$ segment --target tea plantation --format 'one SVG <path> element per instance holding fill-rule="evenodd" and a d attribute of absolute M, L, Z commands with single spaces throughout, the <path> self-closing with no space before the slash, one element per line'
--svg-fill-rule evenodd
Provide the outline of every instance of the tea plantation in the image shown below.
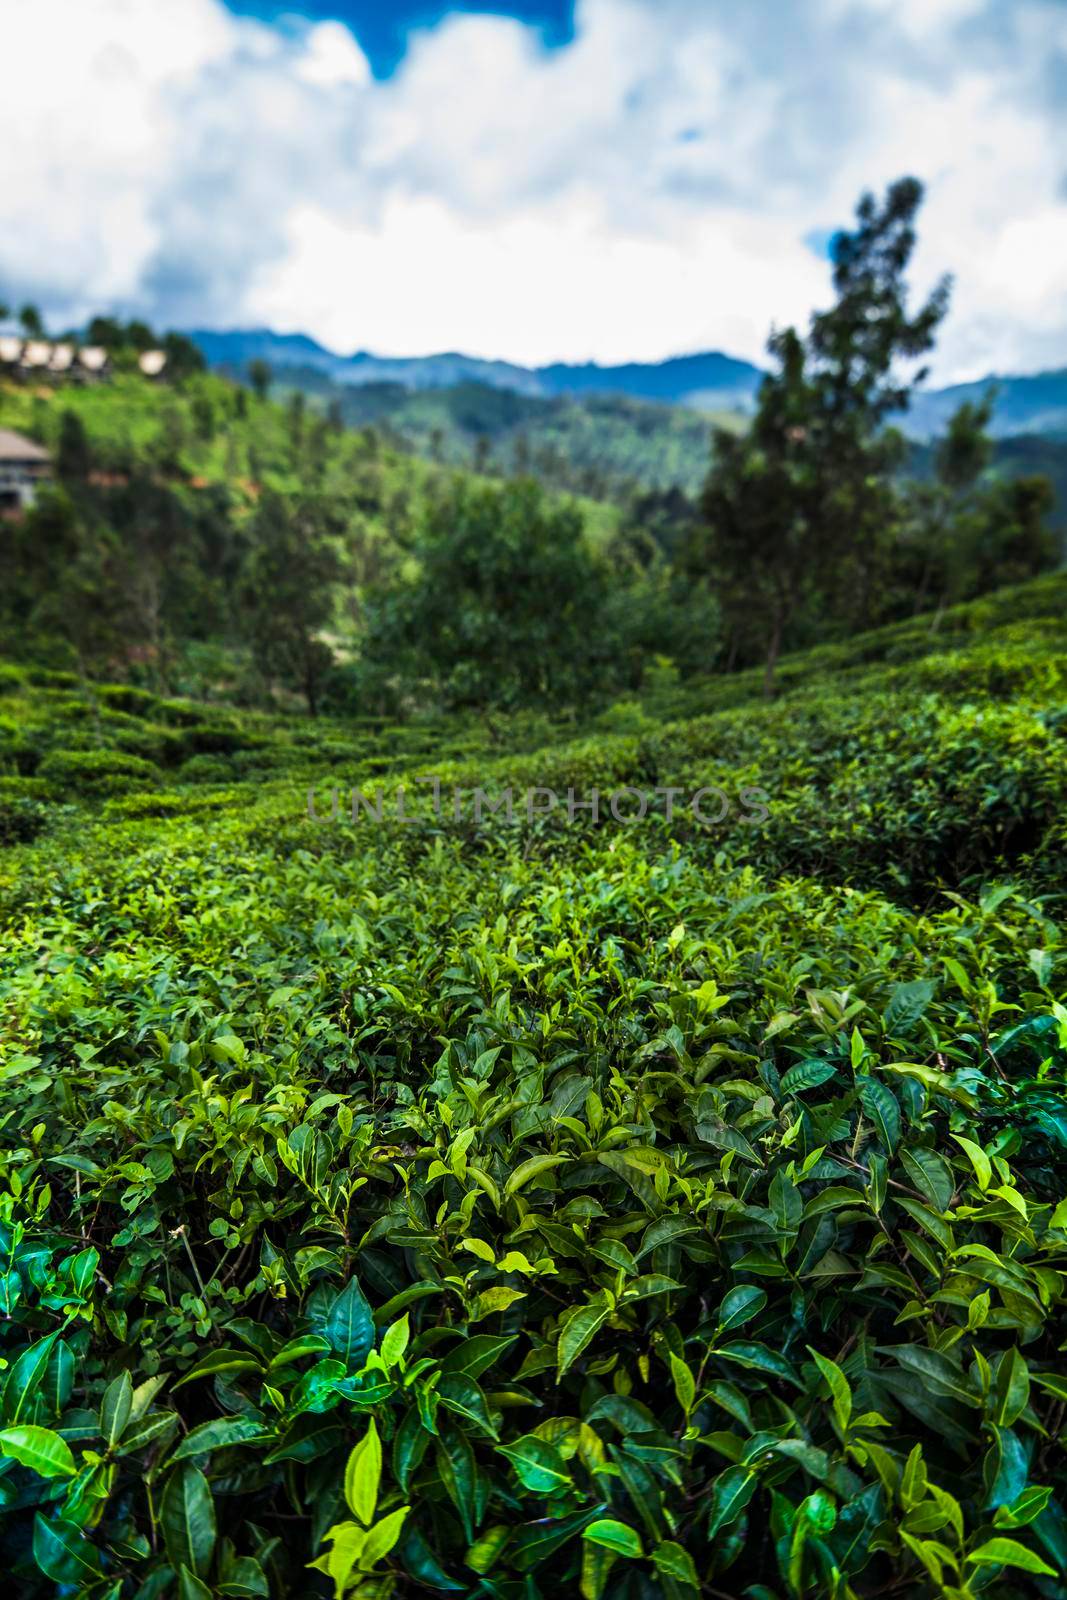
<path fill-rule="evenodd" d="M 1067 962 L 1062 931 L 1067 854 L 1067 578 L 1059 577 L 784 662 L 778 699 L 763 703 L 755 673 L 662 688 L 579 727 L 527 716 L 406 723 L 289 721 L 11 667 L 0 670 L 0 1453 L 0 1558 L 15 1595 L 117 1600 L 456 1595 L 498 1600 L 1051 1596 L 1067 1595 Z M 380 823 L 349 793 L 386 791 Z M 631 821 L 615 821 L 605 797 L 627 787 Z M 517 804 L 475 815 L 474 788 Z M 411 821 L 398 820 L 392 794 L 403 782 Z"/>

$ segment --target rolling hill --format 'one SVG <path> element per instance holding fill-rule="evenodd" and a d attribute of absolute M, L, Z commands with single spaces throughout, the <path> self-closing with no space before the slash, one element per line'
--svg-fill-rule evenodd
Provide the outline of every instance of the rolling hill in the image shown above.
<path fill-rule="evenodd" d="M 470 381 L 439 389 L 410 388 L 400 383 L 341 384 L 314 367 L 293 366 L 279 371 L 274 392 L 280 397 L 296 389 L 310 394 L 319 405 L 335 404 L 349 427 L 375 426 L 392 447 L 450 466 L 476 466 L 495 472 L 529 471 L 550 486 L 602 500 L 624 499 L 633 488 L 698 495 L 708 471 L 712 427 L 743 428 L 746 420 L 738 409 L 707 413 L 623 394 L 594 393 L 546 398 Z M 992 471 L 1007 477 L 1047 474 L 1055 492 L 1054 524 L 1067 525 L 1067 437 L 1035 433 L 996 435 Z M 914 438 L 907 473 L 922 478 L 931 472 L 932 450 L 929 437 Z"/>
<path fill-rule="evenodd" d="M 417 358 L 386 358 L 362 352 L 342 357 L 303 334 L 277 334 L 268 329 L 218 331 L 194 330 L 190 334 L 212 366 L 245 373 L 251 360 L 266 360 L 277 373 L 318 374 L 346 387 L 392 385 L 415 391 L 438 390 L 474 383 L 539 399 L 613 394 L 706 412 L 750 410 L 762 375 L 757 366 L 714 351 L 677 357 L 656 363 L 631 363 L 615 366 L 554 364 L 537 368 L 449 353 Z M 1067 368 L 1028 375 L 990 375 L 982 380 L 918 392 L 903 425 L 906 433 L 922 441 L 942 432 L 950 415 L 963 401 L 980 399 L 993 384 L 998 392 L 991 432 L 998 438 L 1027 433 L 1067 437 Z"/>
<path fill-rule="evenodd" d="M 191 333 L 213 367 L 246 376 L 251 361 L 264 359 L 272 369 L 276 395 L 300 389 L 324 407 L 333 403 L 349 427 L 375 426 L 398 448 L 450 465 L 478 464 L 497 471 L 530 470 L 548 484 L 601 499 L 617 499 L 634 487 L 697 494 L 707 471 L 711 426 L 743 426 L 761 376 L 758 368 L 715 352 L 648 364 L 524 367 L 451 353 L 415 359 L 336 355 L 305 335 L 258 330 Z M 960 403 L 979 400 L 994 383 L 998 397 L 990 431 L 997 442 L 994 469 L 1008 476 L 1045 472 L 1055 485 L 1057 523 L 1067 521 L 1067 374 L 1067 370 L 1026 376 L 1010 376 L 918 392 L 901 426 L 916 443 L 911 468 L 920 476 L 927 470 L 928 448 Z"/>
<path fill-rule="evenodd" d="M 712 423 L 740 429 L 745 421 L 738 411 L 704 413 L 621 394 L 537 396 L 470 381 L 443 388 L 413 389 L 397 382 L 352 385 L 340 383 L 314 368 L 294 367 L 278 373 L 276 395 L 302 389 L 320 404 L 333 404 L 348 427 L 375 426 L 391 445 L 451 466 L 476 466 L 492 471 L 529 471 L 551 486 L 604 499 L 616 498 L 633 486 L 665 490 L 676 487 L 696 495 L 706 474 Z"/>

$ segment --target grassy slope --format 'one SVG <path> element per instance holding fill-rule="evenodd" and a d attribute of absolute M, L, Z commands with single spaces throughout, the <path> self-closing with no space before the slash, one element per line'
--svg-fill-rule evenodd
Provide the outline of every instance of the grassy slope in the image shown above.
<path fill-rule="evenodd" d="M 1028 757 L 1056 772 L 1061 743 L 1048 722 L 1046 701 L 1061 694 L 1065 676 L 1067 578 L 1059 575 L 950 610 L 937 620 L 920 618 L 784 659 L 778 700 L 764 702 L 759 670 L 659 687 L 642 699 L 622 701 L 588 722 L 568 713 L 428 718 L 394 726 L 380 719 L 299 721 L 181 701 L 162 701 L 133 689 L 102 687 L 88 702 L 72 677 L 7 668 L 0 749 L 7 790 L 45 797 L 50 789 L 40 774 L 68 750 L 105 763 L 110 753 L 151 763 L 137 783 L 100 779 L 96 786 L 109 814 L 198 811 L 206 804 L 248 803 L 233 785 L 254 779 L 260 804 L 283 816 L 294 803 L 297 782 L 361 784 L 437 769 L 461 783 L 546 782 L 564 790 L 572 776 L 603 784 L 633 781 L 721 781 L 734 762 L 736 782 L 761 782 L 775 794 L 783 821 L 767 830 L 771 838 L 792 834 L 796 861 L 799 809 L 824 807 L 840 785 L 844 816 L 854 763 L 886 732 L 897 757 L 881 744 L 868 783 L 896 783 L 903 754 L 936 768 L 939 740 L 964 739 L 973 751 L 987 744 L 991 763 L 1016 751 L 1028 728 L 1043 730 Z M 753 860 L 769 849 L 766 833 L 744 845 Z M 871 857 L 893 855 L 885 840 L 867 839 Z M 230 793 L 218 796 L 211 781 L 226 783 Z M 822 815 L 829 842 L 834 814 Z M 778 868 L 791 858 L 774 855 L 768 864 Z M 936 880 L 923 878 L 918 893 Z"/>
<path fill-rule="evenodd" d="M 70 1401 L 35 1400 L 37 1422 L 66 1427 L 78 1453 L 94 1444 L 105 1383 L 164 1376 L 150 1404 L 157 1445 L 130 1450 L 78 1551 L 130 1570 L 130 1592 L 165 1560 L 149 1542 L 144 1480 L 212 1507 L 261 1594 L 309 1593 L 306 1567 L 337 1516 L 346 1457 L 371 1414 L 387 1443 L 383 1505 L 414 1507 L 393 1556 L 404 1593 L 471 1590 L 472 1536 L 497 1526 L 493 1592 L 530 1597 L 577 1593 L 585 1526 L 605 1516 L 624 1526 L 631 1555 L 611 1572 L 612 1600 L 687 1600 L 760 1582 L 779 1592 L 826 1593 L 835 1567 L 859 1594 L 931 1594 L 921 1541 L 934 1537 L 995 1600 L 1058 1594 L 1055 1575 L 1024 1589 L 987 1552 L 1006 1529 L 1036 1574 L 1067 1562 L 1067 1475 L 1057 1448 L 1067 1235 L 1053 1217 L 1067 1166 L 1063 815 L 1067 778 L 1067 579 L 1059 577 L 880 633 L 786 661 L 780 700 L 762 704 L 756 674 L 707 680 L 616 707 L 596 724 L 309 725 L 103 690 L 88 703 L 72 684 L 6 673 L 0 708 L 0 805 L 44 831 L 0 856 L 0 1008 L 6 1031 L 0 1110 L 19 1185 L 8 1203 L 38 1261 L 0 1338 L 9 1361 L 59 1322 L 43 1289 L 46 1257 L 89 1243 L 104 1275 L 82 1297 L 93 1328 L 71 1340 Z M 436 771 L 446 785 L 679 786 L 762 784 L 772 805 L 764 828 L 655 817 L 634 826 L 517 822 L 321 825 L 302 817 L 305 789 Z M 420 1379 L 356 1377 L 372 1329 L 361 1300 L 334 1298 L 354 1270 L 382 1329 L 407 1311 Z M 31 1574 L 27 1525 L 43 1483 L 20 1467 L 20 1500 L 0 1527 L 0 1554 L 28 1597 L 53 1593 Z M 202 1448 L 195 1468 L 167 1465 L 184 1430 L 238 1413 L 259 1423 L 250 1442 Z M 174 1375 L 217 1348 L 240 1353 L 230 1373 L 175 1388 Z M 437 1435 L 426 1434 L 412 1397 L 445 1360 Z M 992 1521 L 1036 1484 L 1054 1493 L 1034 1522 Z M 266 1392 L 259 1367 L 295 1332 L 316 1336 L 273 1366 Z M 481 1334 L 479 1383 L 456 1382 L 457 1364 Z M 159 1550 L 178 1560 L 187 1523 L 171 1516 Z M 202 1571 L 218 1583 L 225 1551 L 203 1544 Z M 540 1565 L 532 1537 L 560 1533 Z"/>
<path fill-rule="evenodd" d="M 371 518 L 408 513 L 439 477 L 441 470 L 418 456 L 368 437 L 358 427 L 321 431 L 318 453 L 307 446 L 322 418 L 310 410 L 295 450 L 286 406 L 272 401 L 261 402 L 223 379 L 210 375 L 190 379 L 178 388 L 151 383 L 135 375 L 120 375 L 103 385 L 41 387 L 0 383 L 0 426 L 26 432 L 54 450 L 58 440 L 62 412 L 69 409 L 82 419 L 102 468 L 125 461 L 130 452 L 172 456 L 185 476 L 228 489 L 240 500 L 253 482 L 295 492 L 301 486 L 343 499 L 353 496 L 365 503 Z M 612 507 L 577 497 L 591 524 L 592 538 L 607 538 L 617 519 Z M 202 431 L 197 407 L 207 405 L 214 425 Z"/>

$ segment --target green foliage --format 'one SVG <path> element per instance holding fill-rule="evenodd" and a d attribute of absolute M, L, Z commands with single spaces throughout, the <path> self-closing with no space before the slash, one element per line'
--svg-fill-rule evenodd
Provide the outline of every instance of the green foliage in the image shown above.
<path fill-rule="evenodd" d="M 1060 1594 L 1067 1560 L 1067 1483 L 1061 1441 L 1067 1266 L 1067 960 L 1062 929 L 1065 639 L 1062 578 L 890 629 L 782 662 L 780 700 L 763 704 L 758 674 L 659 685 L 604 727 L 559 728 L 526 712 L 468 721 L 289 721 L 17 677 L 4 698 L 4 738 L 35 771 L 3 779 L 44 797 L 46 830 L 0 856 L 0 1360 L 0 1560 L 26 1600 L 453 1594 L 679 1600 L 704 1594 L 971 1599 Z M 304 813 L 307 788 L 430 773 L 447 785 L 763 785 L 771 811 L 764 825 L 699 826 L 684 809 L 620 828 L 591 818 L 315 824 Z M 124 752 L 132 734 L 180 741 L 163 766 Z M 270 758 L 266 776 L 235 778 L 234 762 Z"/>
<path fill-rule="evenodd" d="M 554 503 L 530 480 L 502 487 L 456 480 L 432 506 L 419 543 L 419 572 L 409 584 L 380 595 L 365 652 L 372 667 L 434 678 L 447 702 L 456 705 L 567 701 L 593 692 L 604 645 L 592 632 L 605 598 L 606 574 L 583 540 L 581 519 L 574 508 Z"/>
<path fill-rule="evenodd" d="M 951 419 L 945 436 L 934 449 L 934 479 L 905 485 L 901 498 L 901 523 L 897 538 L 886 550 L 883 578 L 888 612 L 921 611 L 933 605 L 963 600 L 1012 582 L 1020 582 L 1056 565 L 1056 541 L 1045 521 L 1054 504 L 1053 484 L 1045 477 L 982 477 L 992 455 L 992 443 L 986 433 L 995 395 L 991 389 L 982 405 L 964 402 Z"/>
<path fill-rule="evenodd" d="M 742 415 L 724 412 L 709 414 L 613 394 L 550 398 L 528 395 L 468 380 L 449 388 L 412 390 L 395 383 L 337 384 L 311 369 L 288 369 L 284 378 L 324 402 L 332 401 L 349 427 L 374 426 L 397 445 L 439 462 L 499 476 L 533 473 L 547 487 L 600 498 L 624 498 L 635 485 L 664 492 L 679 489 L 697 495 L 707 470 L 708 436 L 712 423 L 737 432 L 744 426 Z"/>
<path fill-rule="evenodd" d="M 248 666 L 246 640 L 264 638 L 245 580 L 259 565 L 292 581 L 263 505 L 282 500 L 301 514 L 309 506 L 336 546 L 335 584 L 322 631 L 337 621 L 352 648 L 352 608 L 363 586 L 396 568 L 435 474 L 360 434 L 326 429 L 310 418 L 295 453 L 291 416 L 269 401 L 249 406 L 245 392 L 223 379 L 195 372 L 178 383 L 157 384 L 121 370 L 105 383 L 33 391 L 24 385 L 0 386 L 0 423 L 38 437 L 56 456 L 60 489 L 42 495 L 27 518 L 8 524 L 0 550 L 0 636 L 7 651 L 48 669 L 77 665 L 80 673 L 103 678 L 121 676 L 163 692 L 262 694 L 262 677 Z M 197 646 L 210 640 L 216 652 L 198 665 Z M 260 611 L 271 603 L 269 593 L 255 589 Z M 302 683 L 283 663 L 280 677 Z M 353 604 L 339 605 L 343 589 Z"/>
<path fill-rule="evenodd" d="M 58 749 L 51 752 L 40 764 L 37 775 L 57 798 L 69 793 L 78 796 L 98 796 L 118 793 L 154 782 L 161 776 L 153 763 L 142 758 L 116 751 Z"/>
<path fill-rule="evenodd" d="M 251 523 L 251 549 L 242 578 L 243 617 L 257 666 L 269 681 L 277 676 L 302 691 L 310 715 L 316 714 L 324 678 L 332 663 L 331 652 L 318 635 L 331 616 L 333 588 L 340 574 L 340 562 L 319 508 L 313 501 L 290 506 L 279 494 L 265 493 Z"/>

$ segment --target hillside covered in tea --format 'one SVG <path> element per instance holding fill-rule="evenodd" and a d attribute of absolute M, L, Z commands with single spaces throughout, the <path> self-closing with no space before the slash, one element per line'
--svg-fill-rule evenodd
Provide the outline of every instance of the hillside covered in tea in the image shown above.
<path fill-rule="evenodd" d="M 663 684 L 566 727 L 524 713 L 308 722 L 9 665 L 0 679 L 0 867 L 3 1169 L 0 1435 L 3 1563 L 24 1596 L 559 1596 L 1058 1596 L 1067 1565 L 1067 1478 L 1063 1453 L 1067 1163 L 1063 798 L 1067 784 L 1067 582 L 1060 576 L 782 661 L 779 697 L 765 702 L 758 673 Z M 626 789 L 654 794 L 641 821 L 565 804 Z M 345 819 L 349 794 L 382 786 L 382 818 Z M 475 821 L 473 790 L 517 801 Z M 529 818 L 518 797 L 535 788 L 562 797 Z M 413 822 L 395 819 L 395 788 L 406 782 Z"/>

